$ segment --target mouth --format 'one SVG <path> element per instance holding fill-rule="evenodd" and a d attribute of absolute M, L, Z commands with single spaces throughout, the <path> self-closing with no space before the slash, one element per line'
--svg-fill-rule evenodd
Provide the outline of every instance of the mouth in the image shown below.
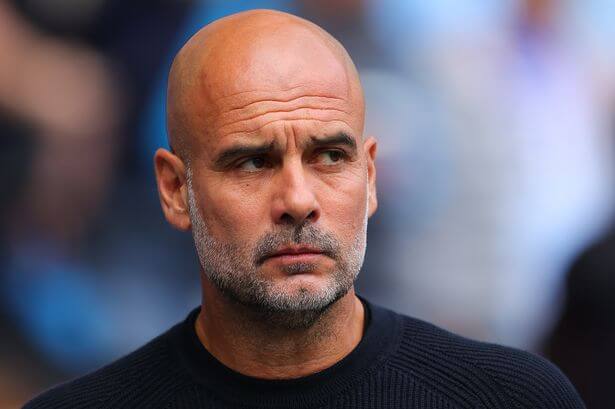
<path fill-rule="evenodd" d="M 313 247 L 305 246 L 289 246 L 282 248 L 264 258 L 262 262 L 272 261 L 285 264 L 298 263 L 307 263 L 316 261 L 316 259 L 326 255 L 324 251 Z"/>

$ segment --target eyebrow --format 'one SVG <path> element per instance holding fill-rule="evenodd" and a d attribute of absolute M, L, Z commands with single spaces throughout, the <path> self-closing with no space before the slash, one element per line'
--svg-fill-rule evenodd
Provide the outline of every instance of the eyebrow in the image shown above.
<path fill-rule="evenodd" d="M 344 145 L 351 149 L 353 154 L 356 153 L 357 148 L 356 144 L 355 139 L 345 132 L 339 132 L 333 135 L 320 138 L 315 136 L 310 137 L 311 143 L 308 144 L 314 147 L 318 147 L 336 145 Z"/>
<path fill-rule="evenodd" d="M 237 158 L 247 156 L 253 156 L 264 155 L 274 150 L 275 146 L 274 142 L 257 145 L 237 145 L 224 150 L 218 155 L 214 162 L 216 167 L 224 167 Z"/>
<path fill-rule="evenodd" d="M 214 166 L 218 168 L 222 168 L 226 167 L 235 160 L 242 157 L 257 156 L 269 154 L 279 148 L 275 142 L 253 145 L 240 145 L 232 146 L 224 150 L 218 155 L 214 161 Z M 351 151 L 352 155 L 356 154 L 356 143 L 353 137 L 343 131 L 330 136 L 320 137 L 311 136 L 309 141 L 303 145 L 304 149 L 336 145 L 346 145 Z"/>

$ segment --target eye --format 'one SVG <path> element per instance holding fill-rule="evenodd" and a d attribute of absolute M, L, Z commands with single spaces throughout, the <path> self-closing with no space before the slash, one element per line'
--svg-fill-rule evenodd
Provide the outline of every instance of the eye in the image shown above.
<path fill-rule="evenodd" d="M 317 158 L 317 162 L 321 163 L 325 165 L 330 165 L 328 166 L 334 165 L 342 161 L 347 157 L 346 153 L 340 150 L 325 150 L 327 151 L 322 151 L 318 153 Z"/>
<path fill-rule="evenodd" d="M 243 161 L 238 164 L 238 169 L 249 172 L 255 172 L 266 167 L 267 165 L 265 158 L 261 157 L 252 157 Z"/>

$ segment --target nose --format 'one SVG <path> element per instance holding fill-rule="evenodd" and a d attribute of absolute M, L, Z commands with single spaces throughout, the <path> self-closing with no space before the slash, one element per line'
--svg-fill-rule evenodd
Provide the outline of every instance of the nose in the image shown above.
<path fill-rule="evenodd" d="M 307 221 L 313 222 L 317 221 L 320 216 L 321 211 L 315 194 L 312 187 L 306 177 L 305 170 L 300 160 L 294 163 L 286 163 L 282 168 L 278 178 L 274 181 L 276 193 L 272 208 L 272 215 L 273 219 L 276 224 L 288 224 L 299 225 Z"/>

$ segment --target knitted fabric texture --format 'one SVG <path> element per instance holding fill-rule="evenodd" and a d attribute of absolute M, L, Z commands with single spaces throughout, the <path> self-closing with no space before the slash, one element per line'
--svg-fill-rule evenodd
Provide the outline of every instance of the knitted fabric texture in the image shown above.
<path fill-rule="evenodd" d="M 132 353 L 90 374 L 53 388 L 26 404 L 25 409 L 137 409 L 141 408 L 162 409 L 212 409 L 317 408 L 321 409 L 394 408 L 422 409 L 451 408 L 494 409 L 498 408 L 567 409 L 585 408 L 569 380 L 552 364 L 543 358 L 511 348 L 469 340 L 417 319 L 407 317 L 365 302 L 367 322 L 366 331 L 359 345 L 346 357 L 328 369 L 300 379 L 271 381 L 244 376 L 226 367 L 214 358 L 201 344 L 193 327 L 199 308 L 191 312 L 187 319 Z"/>

